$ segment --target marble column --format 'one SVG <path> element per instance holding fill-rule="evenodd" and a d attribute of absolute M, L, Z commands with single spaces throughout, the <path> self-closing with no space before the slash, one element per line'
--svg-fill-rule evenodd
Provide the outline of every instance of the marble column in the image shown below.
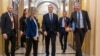
<path fill-rule="evenodd" d="M 24 0 L 19 0 L 18 13 L 18 28 L 19 30 L 19 20 L 23 14 L 24 6 Z M 20 31 L 18 30 L 18 46 L 20 46 Z"/>
<path fill-rule="evenodd" d="M 88 12 L 91 24 L 91 27 L 90 36 L 88 36 L 89 34 L 89 30 L 87 34 L 88 38 L 87 36 L 86 42 L 87 40 L 86 44 L 87 42 L 86 49 L 88 51 L 87 54 L 88 52 L 90 56 L 93 55 L 94 56 L 94 52 L 95 44 L 95 36 L 96 32 L 95 34 L 96 26 L 96 0 L 87 0 L 86 3 L 87 1 L 86 5 L 86 9 Z M 89 43 L 90 43 L 90 44 L 89 45 Z"/>
<path fill-rule="evenodd" d="M 95 0 L 96 2 L 96 22 L 95 27 L 96 25 L 95 32 L 95 46 L 94 44 L 95 48 L 95 55 L 93 56 L 100 56 L 100 0 Z"/>
<path fill-rule="evenodd" d="M 71 13 L 72 13 L 74 9 L 73 8 L 73 1 L 71 0 L 69 0 L 68 7 L 68 14 L 67 12 L 68 17 L 71 17 Z M 74 48 L 75 46 L 74 45 L 75 43 L 73 37 L 74 37 L 72 32 L 69 32 L 68 39 L 69 44 Z"/>
<path fill-rule="evenodd" d="M 0 54 L 3 54 L 3 39 L 1 33 L 1 28 L 0 30 Z M 1 8 L 0 11 L 0 17 L 2 13 L 2 9 L 3 1 L 1 0 L 0 3 L 1 4 L 0 7 Z"/>
<path fill-rule="evenodd" d="M 91 43 L 90 37 L 91 39 L 91 33 L 92 29 L 91 31 L 87 31 L 86 36 L 85 34 L 84 42 L 82 48 L 83 53 L 87 54 L 85 55 L 90 55 L 90 43 L 91 45 L 90 41 Z M 90 3 L 89 2 L 85 0 L 81 0 L 80 2 L 82 7 L 82 10 L 84 10 L 88 11 L 89 14 L 88 8 L 90 7 L 86 6 L 89 4 L 86 3 Z M 90 18 L 90 13 L 89 16 L 90 21 L 95 20 Z M 91 22 L 91 26 L 92 24 L 94 22 Z"/>
<path fill-rule="evenodd" d="M 7 10 L 7 6 L 12 3 L 12 0 L 0 0 L 0 16 L 1 16 L 3 12 L 4 14 Z M 0 30 L 0 55 L 4 56 L 4 40 L 1 33 L 1 28 Z"/>

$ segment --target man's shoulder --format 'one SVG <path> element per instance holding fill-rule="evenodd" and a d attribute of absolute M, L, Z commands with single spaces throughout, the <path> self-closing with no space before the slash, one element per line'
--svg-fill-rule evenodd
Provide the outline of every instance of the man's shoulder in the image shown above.
<path fill-rule="evenodd" d="M 59 16 L 55 13 L 52 13 L 57 16 Z"/>
<path fill-rule="evenodd" d="M 85 10 L 80 10 L 83 12 L 88 12 Z"/>
<path fill-rule="evenodd" d="M 1 18 L 2 19 L 7 18 L 8 13 L 6 12 L 4 13 L 2 13 Z"/>
<path fill-rule="evenodd" d="M 4 13 L 1 14 L 3 15 L 7 15 L 9 13 L 6 12 Z"/>
<path fill-rule="evenodd" d="M 43 15 L 46 16 L 50 13 L 46 13 L 46 14 Z"/>
<path fill-rule="evenodd" d="M 71 16 L 75 14 L 77 12 L 75 11 L 74 10 L 71 14 Z"/>
<path fill-rule="evenodd" d="M 60 19 L 64 18 L 62 17 L 58 18 Z"/>
<path fill-rule="evenodd" d="M 66 16 L 67 19 L 71 19 L 70 18 Z M 63 17 L 58 18 L 61 19 L 63 19 Z"/>
<path fill-rule="evenodd" d="M 69 19 L 71 18 L 67 17 L 65 18 Z"/>
<path fill-rule="evenodd" d="M 28 17 L 27 16 L 26 21 L 29 21 L 30 19 L 30 17 Z"/>

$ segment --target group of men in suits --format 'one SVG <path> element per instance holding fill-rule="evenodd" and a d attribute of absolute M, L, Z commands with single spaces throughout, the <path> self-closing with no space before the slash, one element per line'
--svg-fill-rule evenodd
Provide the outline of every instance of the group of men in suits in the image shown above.
<path fill-rule="evenodd" d="M 76 54 L 74 55 L 78 56 L 82 56 L 82 52 L 81 48 L 84 40 L 85 35 L 87 31 L 87 30 L 91 30 L 91 26 L 89 18 L 87 11 L 81 10 L 81 8 L 80 3 L 76 2 L 78 3 L 75 3 L 74 8 L 74 12 L 72 12 L 71 17 L 72 18 L 68 18 L 67 16 L 67 12 L 65 11 L 63 11 L 63 15 L 59 20 L 58 22 L 58 16 L 57 15 L 53 13 L 53 5 L 52 4 L 48 5 L 48 9 L 49 13 L 45 14 L 43 17 L 42 27 L 43 27 L 45 38 L 45 44 L 46 48 L 45 46 L 46 50 L 45 48 L 46 54 L 46 56 L 49 56 L 49 45 L 51 39 L 51 46 L 52 46 L 51 50 L 52 48 L 51 52 L 51 56 L 55 56 L 56 50 L 56 37 L 57 33 L 59 36 L 61 47 L 61 48 L 64 54 L 67 48 L 67 36 L 69 31 L 73 31 L 75 39 L 76 45 Z M 74 22 L 74 27 L 73 25 Z M 67 30 L 65 29 L 68 28 Z M 75 29 L 70 29 L 73 28 Z"/>
<path fill-rule="evenodd" d="M 81 10 L 81 7 L 79 3 L 76 3 L 74 7 L 75 11 L 73 13 L 72 11 L 71 18 L 68 18 L 67 16 L 67 12 L 65 11 L 63 11 L 63 15 L 59 20 L 58 22 L 58 15 L 54 13 L 53 14 L 53 9 L 54 9 L 52 4 L 49 4 L 48 7 L 48 13 L 44 15 L 43 16 L 42 27 L 45 38 L 45 48 L 46 56 L 49 56 L 49 49 L 50 39 L 51 41 L 51 47 L 52 45 L 51 52 L 51 56 L 56 56 L 56 35 L 59 35 L 60 42 L 62 51 L 63 51 L 64 54 L 67 48 L 67 36 L 69 31 L 66 31 L 66 28 L 70 27 L 71 25 L 73 29 L 72 22 L 74 22 L 75 28 L 73 31 L 75 37 L 76 43 L 76 56 L 82 56 L 82 52 L 81 48 L 83 43 L 85 34 L 88 31 L 86 30 L 91 30 L 91 27 L 89 17 L 87 11 Z M 12 6 L 8 6 L 8 12 L 7 12 L 3 14 L 2 13 L 1 20 L 1 26 L 3 37 L 5 40 L 5 52 L 7 56 L 10 56 L 9 50 L 8 45 L 9 47 L 9 41 L 11 41 L 11 56 L 15 56 L 15 46 L 16 36 L 15 38 L 16 34 L 16 25 L 14 15 L 12 11 L 13 11 L 13 7 Z"/>

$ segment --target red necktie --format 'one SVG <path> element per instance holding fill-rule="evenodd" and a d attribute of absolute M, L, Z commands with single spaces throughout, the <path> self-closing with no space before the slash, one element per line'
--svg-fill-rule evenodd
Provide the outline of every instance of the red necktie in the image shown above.
<path fill-rule="evenodd" d="M 67 27 L 66 20 L 65 16 L 64 19 L 65 27 Z"/>

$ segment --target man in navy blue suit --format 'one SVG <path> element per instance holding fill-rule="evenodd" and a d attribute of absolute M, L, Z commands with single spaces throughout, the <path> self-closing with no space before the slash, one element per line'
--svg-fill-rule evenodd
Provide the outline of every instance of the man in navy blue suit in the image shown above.
<path fill-rule="evenodd" d="M 63 52 L 64 54 L 67 48 L 67 41 L 68 31 L 66 31 L 66 28 L 69 27 L 70 21 L 70 19 L 66 16 L 67 14 L 66 10 L 65 12 L 64 10 L 62 14 L 64 15 L 59 19 L 59 31 L 60 35 L 58 36 L 61 38 L 59 38 L 61 46 L 61 48 Z M 63 42 L 63 40 L 64 40 L 64 41 Z"/>
<path fill-rule="evenodd" d="M 42 25 L 45 37 L 45 44 L 46 48 L 45 46 L 46 50 L 45 48 L 46 54 L 46 56 L 49 56 L 49 48 L 50 40 L 51 38 L 51 45 L 52 43 L 51 47 L 52 46 L 51 50 L 52 48 L 51 52 L 52 50 L 51 55 L 51 56 L 55 56 L 56 50 L 55 46 L 56 48 L 56 36 L 58 29 L 58 16 L 57 15 L 53 13 L 53 6 L 54 5 L 50 4 L 49 3 L 48 8 L 49 13 L 48 13 L 43 16 L 43 20 Z"/>
<path fill-rule="evenodd" d="M 81 50 L 85 36 L 86 32 L 89 30 L 91 30 L 91 24 L 89 19 L 88 12 L 84 10 L 81 9 L 81 6 L 79 2 L 76 2 L 74 6 L 74 10 L 76 11 L 72 12 L 71 17 L 71 22 L 74 22 L 74 26 L 75 24 L 74 28 L 75 28 L 73 32 L 74 33 L 74 37 L 76 38 L 74 38 L 76 43 L 76 55 L 74 56 L 82 56 L 82 50 Z"/>

